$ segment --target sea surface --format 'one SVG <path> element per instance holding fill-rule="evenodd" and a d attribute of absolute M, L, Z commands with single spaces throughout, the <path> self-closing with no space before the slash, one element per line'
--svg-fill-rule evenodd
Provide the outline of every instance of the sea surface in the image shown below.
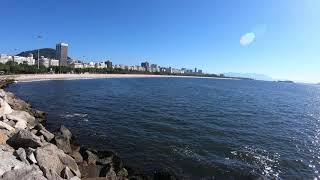
<path fill-rule="evenodd" d="M 47 128 L 54 131 L 62 124 L 71 129 L 78 142 L 90 148 L 99 149 L 108 149 L 116 151 L 127 165 L 150 172 L 162 170 L 174 173 L 182 178 L 189 179 L 211 178 L 220 179 L 243 179 L 256 178 L 261 176 L 273 179 L 312 179 L 320 177 L 320 86 L 312 85 L 242 80 L 223 80 L 192 78 L 117 78 L 113 79 L 43 81 L 12 84 L 7 89 L 23 99 L 31 102 L 33 106 L 48 113 Z"/>

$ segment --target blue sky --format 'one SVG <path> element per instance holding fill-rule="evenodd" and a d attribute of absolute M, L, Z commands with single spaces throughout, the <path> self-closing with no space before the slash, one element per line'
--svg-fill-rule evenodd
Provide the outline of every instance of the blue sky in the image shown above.
<path fill-rule="evenodd" d="M 320 82 L 320 0 L 195 0 L 80 0 L 1 0 L 0 31 L 0 52 L 9 54 L 41 47 L 50 47 L 54 48 L 56 43 L 61 41 L 69 43 L 70 47 L 69 53 L 71 57 L 90 60 L 99 60 L 110 59 L 116 64 L 139 64 L 144 59 L 160 65 L 169 65 L 175 67 L 200 68 L 207 72 L 217 73 L 228 72 L 244 72 L 265 74 L 275 78 L 288 79 L 307 82 Z M 40 34 L 44 37 L 40 42 L 34 37 Z"/>

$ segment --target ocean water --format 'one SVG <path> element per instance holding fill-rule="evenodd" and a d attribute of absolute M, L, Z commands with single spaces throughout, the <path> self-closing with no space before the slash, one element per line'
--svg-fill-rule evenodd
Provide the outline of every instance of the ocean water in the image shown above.
<path fill-rule="evenodd" d="M 78 142 L 90 148 L 114 150 L 119 154 L 127 165 L 150 172 L 161 170 L 169 171 L 185 179 L 213 178 L 218 179 L 243 179 L 263 177 L 274 179 L 312 179 L 320 177 L 320 86 L 271 82 L 236 80 L 222 80 L 187 78 L 121 78 L 119 79 L 69 80 L 33 82 L 12 84 L 7 89 L 25 100 L 31 102 L 33 106 L 48 113 L 47 127 L 51 130 L 57 129 L 62 123 L 71 129 Z"/>

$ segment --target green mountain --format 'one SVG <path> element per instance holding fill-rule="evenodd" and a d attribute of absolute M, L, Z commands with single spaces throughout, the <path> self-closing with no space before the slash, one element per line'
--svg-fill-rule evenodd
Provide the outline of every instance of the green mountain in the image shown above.
<path fill-rule="evenodd" d="M 47 58 L 54 59 L 56 58 L 56 50 L 51 48 L 43 48 L 41 49 L 40 50 L 40 57 L 43 56 Z M 25 51 L 18 54 L 16 55 L 19 56 L 24 56 L 24 57 L 28 56 L 28 54 L 32 53 L 35 60 L 36 59 L 37 61 L 38 57 L 38 49 L 34 49 L 36 50 Z M 68 59 L 71 59 L 69 56 Z"/>

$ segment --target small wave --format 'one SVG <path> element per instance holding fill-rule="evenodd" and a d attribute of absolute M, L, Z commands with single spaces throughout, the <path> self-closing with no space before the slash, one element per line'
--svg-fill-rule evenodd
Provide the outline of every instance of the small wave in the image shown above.
<path fill-rule="evenodd" d="M 280 155 L 277 153 L 270 153 L 265 150 L 264 150 L 257 148 L 245 146 L 245 147 L 237 151 L 230 151 L 231 155 L 230 159 L 235 159 L 243 162 L 249 165 L 254 166 L 257 170 L 262 175 L 266 177 L 275 178 L 275 179 L 279 178 L 279 174 L 282 172 L 277 168 L 279 167 L 279 163 Z"/>
<path fill-rule="evenodd" d="M 68 114 L 60 115 L 64 118 L 68 118 L 79 117 L 83 118 L 88 116 L 88 114 L 84 114 L 83 112 L 83 114 L 79 113 L 73 113 L 71 114 L 72 113 Z"/>

